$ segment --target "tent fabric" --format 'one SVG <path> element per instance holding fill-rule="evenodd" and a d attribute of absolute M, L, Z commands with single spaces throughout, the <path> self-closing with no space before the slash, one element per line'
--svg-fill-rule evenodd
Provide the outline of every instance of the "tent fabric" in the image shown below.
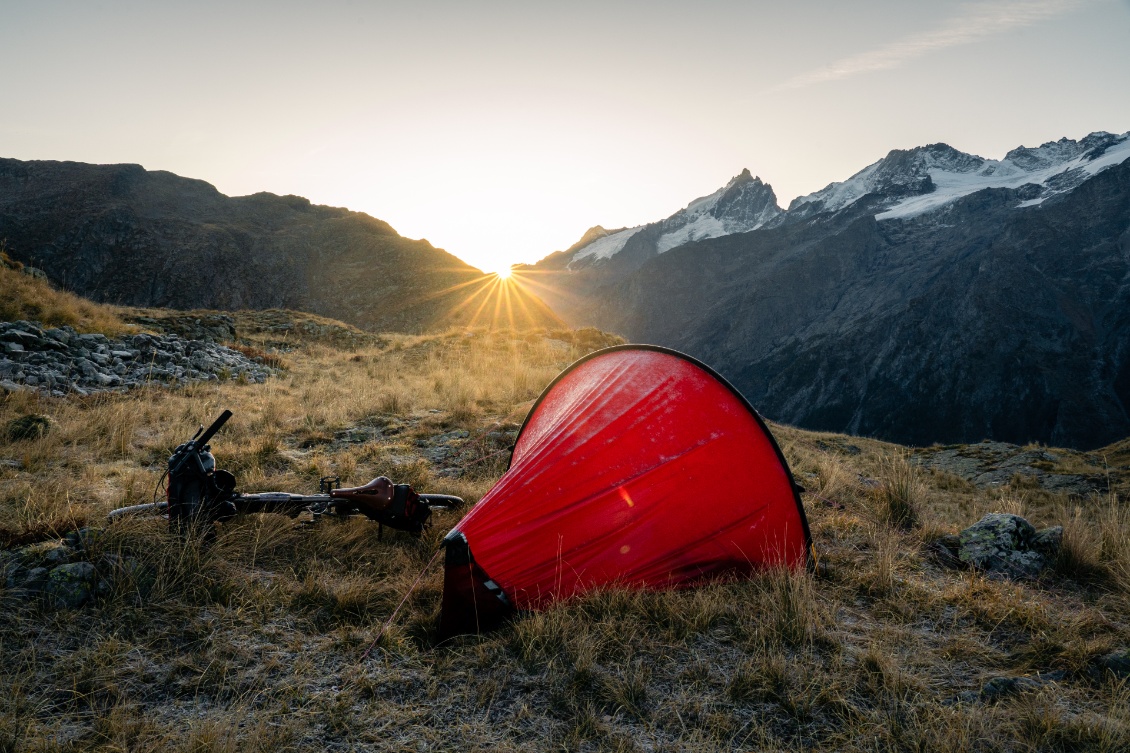
<path fill-rule="evenodd" d="M 783 455 L 759 415 L 729 383 L 707 366 L 686 355 L 660 347 L 632 345 L 601 350 L 571 365 L 538 398 L 518 435 L 507 472 L 450 534 L 441 634 L 483 627 L 483 620 L 453 614 L 461 608 L 476 613 L 481 587 L 463 579 L 488 580 L 507 609 L 541 609 L 553 602 L 607 584 L 644 588 L 683 587 L 725 574 L 742 574 L 773 563 L 802 567 L 810 553 L 810 534 L 796 486 Z M 459 539 L 460 552 L 452 565 L 451 543 Z"/>

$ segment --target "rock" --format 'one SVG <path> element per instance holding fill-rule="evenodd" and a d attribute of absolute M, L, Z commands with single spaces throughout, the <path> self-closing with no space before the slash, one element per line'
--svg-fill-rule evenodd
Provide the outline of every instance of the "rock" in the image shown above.
<path fill-rule="evenodd" d="M 25 565 L 39 566 L 45 563 L 56 564 L 63 562 L 70 558 L 71 552 L 62 540 L 45 541 L 29 545 L 16 550 L 13 554 Z"/>
<path fill-rule="evenodd" d="M 1050 560 L 1054 559 L 1058 554 L 1061 547 L 1063 535 L 1063 526 L 1054 526 L 1041 529 L 1034 534 L 1032 541 L 1032 548 L 1040 553 Z"/>
<path fill-rule="evenodd" d="M 1014 483 L 1037 486 L 1052 492 L 1063 492 L 1081 497 L 1107 490 L 1107 479 L 1101 476 L 1054 472 L 1054 467 L 1060 458 L 1044 450 L 1030 449 L 1004 442 L 984 441 L 976 444 L 927 448 L 917 451 L 910 461 L 926 468 L 955 475 L 980 488 L 996 488 Z"/>
<path fill-rule="evenodd" d="M 264 381 L 275 370 L 244 356 L 240 352 L 209 342 L 196 342 L 174 335 L 136 335 L 124 340 L 112 340 L 96 333 L 79 335 L 66 326 L 38 335 L 43 331 L 30 322 L 0 323 L 0 343 L 14 351 L 0 358 L 0 386 L 9 391 L 30 388 L 46 394 L 64 393 L 69 390 L 81 394 L 103 391 L 120 391 L 158 381 L 200 381 L 217 379 L 220 373 L 239 373 L 245 381 L 257 383 Z"/>
<path fill-rule="evenodd" d="M 929 550 L 933 553 L 940 563 L 947 567 L 954 568 L 961 568 L 964 564 L 959 557 L 959 552 L 961 545 L 960 536 L 955 534 L 947 534 L 930 543 Z"/>
<path fill-rule="evenodd" d="M 1118 678 L 1125 678 L 1130 677 L 1130 648 L 1123 648 L 1110 653 L 1102 657 L 1099 661 L 1100 666 L 1104 669 L 1112 673 Z"/>
<path fill-rule="evenodd" d="M 959 534 L 958 558 L 967 565 L 994 575 L 1015 578 L 1036 578 L 1051 560 L 1032 546 L 1037 532 L 1030 523 L 1020 516 L 1000 513 L 991 513 Z"/>
<path fill-rule="evenodd" d="M 68 327 L 64 327 L 62 328 L 56 328 L 48 330 L 44 333 L 47 337 L 65 346 L 70 343 L 72 338 L 74 335 L 74 331 Z"/>
<path fill-rule="evenodd" d="M 48 574 L 45 592 L 52 597 L 62 606 L 69 608 L 78 608 L 93 599 L 97 572 L 93 564 L 86 562 L 78 562 L 59 566 L 52 569 Z"/>
<path fill-rule="evenodd" d="M 68 533 L 65 538 L 68 545 L 76 549 L 82 550 L 89 549 L 92 543 L 96 543 L 102 534 L 101 529 L 86 527 Z"/>
<path fill-rule="evenodd" d="M 25 572 L 18 586 L 26 591 L 33 592 L 43 591 L 47 583 L 49 572 L 46 567 L 35 567 Z"/>
<path fill-rule="evenodd" d="M 992 678 L 983 685 L 980 695 L 983 700 L 996 700 L 1008 696 L 1039 689 L 1043 683 L 1030 677 L 1009 677 L 1002 676 Z"/>

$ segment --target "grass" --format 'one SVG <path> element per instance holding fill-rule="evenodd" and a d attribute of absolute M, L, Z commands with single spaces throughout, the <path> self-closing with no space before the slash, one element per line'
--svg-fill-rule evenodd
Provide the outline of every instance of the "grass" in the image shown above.
<path fill-rule="evenodd" d="M 74 294 L 56 289 L 45 280 L 25 273 L 22 264 L 9 258 L 0 245 L 0 321 L 32 320 L 37 321 L 48 327 L 70 326 L 82 333 L 97 332 L 113 336 L 137 330 L 124 322 L 114 307 L 97 304 Z"/>
<path fill-rule="evenodd" d="M 1105 653 L 1130 644 L 1130 517 L 1121 492 L 1094 499 L 1070 498 L 1025 488 L 985 489 L 907 464 L 903 447 L 773 425 L 805 496 L 819 566 L 812 572 L 770 570 L 747 579 L 678 592 L 602 591 L 517 619 L 495 633 L 433 645 L 443 579 L 439 565 L 427 573 L 369 659 L 362 656 L 461 513 L 441 513 L 423 538 L 389 532 L 378 542 L 374 525 L 360 520 L 307 527 L 280 516 L 249 516 L 224 525 L 213 547 L 202 550 L 170 536 L 156 519 L 123 522 L 93 541 L 84 556 L 97 563 L 107 590 L 92 606 L 67 611 L 0 589 L 0 751 L 449 750 L 955 750 L 959 751 L 1124 750 L 1130 735 L 1130 687 L 1098 665 Z M 0 427 L 29 415 L 46 416 L 45 431 L 0 435 L 0 545 L 15 546 L 102 521 L 111 508 L 148 500 L 172 448 L 226 407 L 236 414 L 213 443 L 220 466 L 236 471 L 242 489 L 315 490 L 318 477 L 338 473 L 350 485 L 383 473 L 423 490 L 479 499 L 504 470 L 507 444 L 540 390 L 569 362 L 614 339 L 585 331 L 451 332 L 429 336 L 313 337 L 286 342 L 285 371 L 262 385 L 221 382 L 119 395 L 50 399 L 17 392 L 0 399 Z M 1014 583 L 942 567 L 930 552 L 932 539 L 964 528 L 990 510 L 1024 513 L 1037 525 L 1065 525 L 1063 560 L 1040 582 Z M 998 699 L 980 699 L 981 687 L 993 677 L 1043 677 L 1058 679 Z M 244 346 L 278 358 L 277 331 L 241 318 Z"/>

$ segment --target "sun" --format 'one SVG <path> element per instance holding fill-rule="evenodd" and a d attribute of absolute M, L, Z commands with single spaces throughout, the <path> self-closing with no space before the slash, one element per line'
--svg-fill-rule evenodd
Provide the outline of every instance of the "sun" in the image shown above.
<path fill-rule="evenodd" d="M 512 274 L 512 267 L 508 265 L 497 269 L 493 272 L 499 279 L 503 280 L 507 280 L 511 278 Z"/>

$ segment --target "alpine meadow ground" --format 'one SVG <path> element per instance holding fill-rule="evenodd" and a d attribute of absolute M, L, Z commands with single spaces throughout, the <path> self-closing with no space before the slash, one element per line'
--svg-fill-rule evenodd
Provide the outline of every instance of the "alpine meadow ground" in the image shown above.
<path fill-rule="evenodd" d="M 250 314 L 239 320 L 244 347 L 277 359 L 279 373 L 262 385 L 223 381 L 85 397 L 47 398 L 17 391 L 0 398 L 0 429 L 30 415 L 46 417 L 43 432 L 0 436 L 0 546 L 11 552 L 86 526 L 98 529 L 81 554 L 104 574 L 102 592 L 91 605 L 69 610 L 0 586 L 0 751 L 499 750 L 661 751 L 778 750 L 1126 751 L 1130 737 L 1130 687 L 1102 658 L 1130 645 L 1130 532 L 1125 468 L 1114 464 L 1108 492 L 1076 498 L 1023 483 L 987 489 L 914 463 L 914 451 L 881 442 L 771 425 L 805 494 L 817 565 L 807 573 L 781 570 L 679 592 L 605 590 L 514 620 L 496 632 L 435 645 L 443 567 L 430 569 L 367 660 L 363 655 L 462 512 L 439 513 L 421 538 L 378 529 L 365 520 L 309 525 L 278 515 L 245 516 L 222 526 L 215 544 L 205 549 L 170 535 L 157 518 L 104 523 L 110 509 L 151 500 L 170 451 L 227 407 L 235 416 L 212 442 L 219 466 L 235 472 L 241 490 L 314 491 L 321 476 L 338 475 L 349 485 L 383 474 L 426 491 L 460 495 L 473 505 L 504 471 L 515 432 L 538 394 L 570 361 L 619 340 L 592 330 L 367 336 L 348 348 L 314 337 L 281 343 Z M 996 580 L 945 565 L 933 544 L 992 511 L 1019 512 L 1038 525 L 1063 524 L 1066 538 L 1057 566 L 1035 581 Z"/>

